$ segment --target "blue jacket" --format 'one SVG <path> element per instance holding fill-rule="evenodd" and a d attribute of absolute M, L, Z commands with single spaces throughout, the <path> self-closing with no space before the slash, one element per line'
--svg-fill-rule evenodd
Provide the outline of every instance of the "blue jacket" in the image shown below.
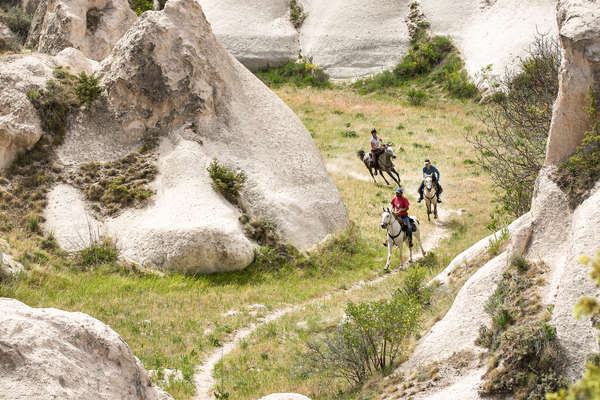
<path fill-rule="evenodd" d="M 426 167 L 423 167 L 423 175 L 425 178 L 425 175 L 429 175 L 433 174 L 437 182 L 440 178 L 440 174 L 439 172 L 435 166 L 431 165 L 428 171 Z"/>

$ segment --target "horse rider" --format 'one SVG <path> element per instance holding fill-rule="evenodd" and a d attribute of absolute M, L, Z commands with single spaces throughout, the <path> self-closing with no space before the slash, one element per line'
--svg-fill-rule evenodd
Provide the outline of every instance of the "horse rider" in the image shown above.
<path fill-rule="evenodd" d="M 437 168 L 431 164 L 430 159 L 425 159 L 425 165 L 423 168 L 423 178 L 427 175 L 432 175 L 432 179 L 435 184 L 436 182 L 437 188 L 437 202 L 441 203 L 442 201 L 440 197 L 443 191 L 443 189 L 439 181 L 440 179 L 440 174 Z M 423 199 L 424 183 L 424 179 L 420 185 L 418 190 L 419 196 L 418 202 L 420 203 Z"/>
<path fill-rule="evenodd" d="M 408 216 L 409 202 L 407 198 L 403 196 L 403 190 L 400 188 L 396 188 L 396 196 L 392 199 L 391 203 L 392 207 L 392 213 L 396 218 L 398 220 L 404 222 L 407 228 L 407 233 L 409 240 L 409 247 L 413 247 L 412 234 L 412 228 L 410 220 Z"/>
<path fill-rule="evenodd" d="M 372 136 L 371 142 L 371 155 L 373 162 L 373 166 L 375 169 L 374 174 L 377 175 L 378 164 L 377 163 L 379 155 L 383 153 L 384 149 L 384 143 L 382 139 L 378 136 L 375 128 L 373 128 L 371 132 Z"/>

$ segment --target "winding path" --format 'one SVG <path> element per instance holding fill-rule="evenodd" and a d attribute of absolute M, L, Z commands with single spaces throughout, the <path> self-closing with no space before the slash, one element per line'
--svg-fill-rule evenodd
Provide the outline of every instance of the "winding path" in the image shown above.
<path fill-rule="evenodd" d="M 279 319 L 287 314 L 300 310 L 304 307 L 320 301 L 328 300 L 338 293 L 351 291 L 374 285 L 386 280 L 404 270 L 397 268 L 389 273 L 377 277 L 371 280 L 362 280 L 356 283 L 346 290 L 339 289 L 326 295 L 317 297 L 296 305 L 282 308 L 272 312 L 263 317 L 256 322 L 242 329 L 238 330 L 230 340 L 226 342 L 220 347 L 214 350 L 196 370 L 194 377 L 194 384 L 196 388 L 196 394 L 193 400 L 215 400 L 212 391 L 216 383 L 213 374 L 214 369 L 219 360 L 231 353 L 242 340 L 248 337 L 260 327 L 264 325 Z M 423 247 L 428 251 L 437 247 L 442 240 L 450 235 L 443 221 L 452 215 L 457 214 L 455 211 L 447 211 L 442 208 L 438 210 L 440 219 L 431 225 L 433 228 L 428 233 L 423 242 Z M 421 258 L 420 252 L 414 259 Z"/>

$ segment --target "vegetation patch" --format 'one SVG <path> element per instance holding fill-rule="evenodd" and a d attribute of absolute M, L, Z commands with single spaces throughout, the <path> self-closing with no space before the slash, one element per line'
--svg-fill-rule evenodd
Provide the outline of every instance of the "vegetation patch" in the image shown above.
<path fill-rule="evenodd" d="M 332 86 L 328 75 L 318 66 L 312 63 L 312 59 L 306 59 L 302 58 L 298 62 L 290 61 L 280 67 L 268 69 L 256 72 L 256 76 L 266 84 L 271 87 L 279 87 L 283 85 L 288 84 L 300 87 L 305 87 L 310 86 L 320 88 L 327 88 Z"/>
<path fill-rule="evenodd" d="M 517 218 L 529 210 L 533 193 L 535 180 L 544 161 L 547 138 L 552 116 L 552 107 L 558 91 L 558 73 L 561 61 L 560 49 L 556 41 L 539 34 L 530 49 L 527 57 L 520 59 L 518 69 L 513 73 L 508 73 L 500 79 L 489 77 L 486 70 L 484 76 L 492 92 L 479 116 L 486 128 L 478 131 L 469 130 L 466 135 L 467 140 L 475 147 L 476 165 L 488 172 L 497 191 L 500 211 Z"/>
<path fill-rule="evenodd" d="M 568 381 L 561 373 L 564 359 L 561 348 L 556 339 L 556 329 L 549 324 L 550 311 L 543 309 L 537 289 L 543 282 L 543 265 L 534 264 L 521 257 L 514 257 L 496 289 L 485 305 L 485 310 L 492 320 L 491 327 L 481 326 L 476 344 L 489 349 L 491 353 L 491 361 L 488 370 L 484 376 L 484 382 L 481 392 L 486 395 L 513 394 L 517 400 L 543 400 L 545 395 L 567 385 Z"/>
<path fill-rule="evenodd" d="M 295 28 L 298 29 L 300 28 L 305 20 L 309 16 L 304 11 L 303 6 L 296 0 L 290 0 L 290 21 Z"/>
<path fill-rule="evenodd" d="M 135 12 L 137 16 L 140 16 L 143 12 L 153 10 L 153 1 L 151 0 L 128 0 L 129 5 L 131 9 Z"/>
<path fill-rule="evenodd" d="M 146 153 L 132 153 L 118 160 L 101 163 L 89 163 L 81 165 L 76 172 L 70 174 L 69 179 L 72 184 L 80 188 L 85 195 L 87 200 L 94 204 L 92 208 L 104 215 L 113 215 L 125 207 L 138 206 L 144 204 L 145 200 L 151 197 L 153 193 L 147 186 L 156 176 L 158 171 L 154 163 L 154 155 Z"/>
<path fill-rule="evenodd" d="M 78 252 L 79 262 L 83 267 L 95 266 L 116 261 L 118 256 L 116 245 L 110 238 L 101 237 L 91 241 L 90 246 Z"/>
<path fill-rule="evenodd" d="M 410 86 L 420 86 L 424 88 L 436 87 L 445 91 L 452 97 L 463 99 L 477 97 L 478 89 L 471 81 L 464 68 L 464 64 L 459 55 L 458 51 L 447 36 L 435 36 L 431 37 L 428 33 L 429 26 L 417 3 L 413 2 L 409 6 L 408 28 L 411 39 L 411 46 L 409 50 L 392 72 L 385 71 L 370 78 L 356 81 L 353 86 L 359 93 L 365 94 L 390 88 L 407 87 L 407 96 L 410 103 L 414 105 L 422 105 L 427 95 L 421 90 Z"/>
<path fill-rule="evenodd" d="M 29 99 L 38 112 L 42 123 L 42 129 L 53 137 L 55 144 L 61 144 L 66 128 L 66 124 L 68 115 L 83 105 L 89 105 L 99 97 L 102 91 L 98 85 L 99 77 L 90 76 L 83 72 L 76 76 L 60 68 L 53 70 L 54 79 L 49 79 L 46 83 L 46 87 L 42 89 L 29 91 L 27 95 Z"/>
<path fill-rule="evenodd" d="M 31 18 L 22 11 L 20 7 L 14 7 L 5 11 L 4 9 L 0 8 L 0 22 L 4 23 L 15 35 L 18 40 L 14 47 L 17 48 L 25 43 L 30 29 L 31 22 Z"/>
<path fill-rule="evenodd" d="M 590 124 L 590 129 L 586 131 L 582 142 L 577 148 L 576 153 L 558 167 L 557 171 L 553 174 L 553 178 L 561 189 L 568 195 L 570 208 L 574 209 L 588 197 L 595 184 L 600 178 L 600 92 L 594 92 L 590 89 L 590 103 L 586 111 L 587 111 Z"/>
<path fill-rule="evenodd" d="M 229 169 L 215 160 L 213 160 L 207 169 L 209 175 L 212 180 L 212 186 L 215 191 L 221 194 L 234 205 L 239 205 L 239 193 L 247 179 L 245 172 L 241 171 L 236 172 Z"/>

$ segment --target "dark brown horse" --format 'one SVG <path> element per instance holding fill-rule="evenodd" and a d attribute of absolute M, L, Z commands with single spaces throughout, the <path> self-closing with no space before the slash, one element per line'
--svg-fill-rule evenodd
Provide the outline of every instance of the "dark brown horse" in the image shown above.
<path fill-rule="evenodd" d="M 399 187 L 400 185 L 400 177 L 398 173 L 395 169 L 392 160 L 396 158 L 396 156 L 392 148 L 392 143 L 384 144 L 384 151 L 377 159 L 377 165 L 373 162 L 371 152 L 367 153 L 362 149 L 357 152 L 359 159 L 361 159 L 367 168 L 375 183 L 377 183 L 372 169 L 379 171 L 381 177 L 382 177 L 388 186 L 389 183 L 382 172 L 386 172 Z"/>

